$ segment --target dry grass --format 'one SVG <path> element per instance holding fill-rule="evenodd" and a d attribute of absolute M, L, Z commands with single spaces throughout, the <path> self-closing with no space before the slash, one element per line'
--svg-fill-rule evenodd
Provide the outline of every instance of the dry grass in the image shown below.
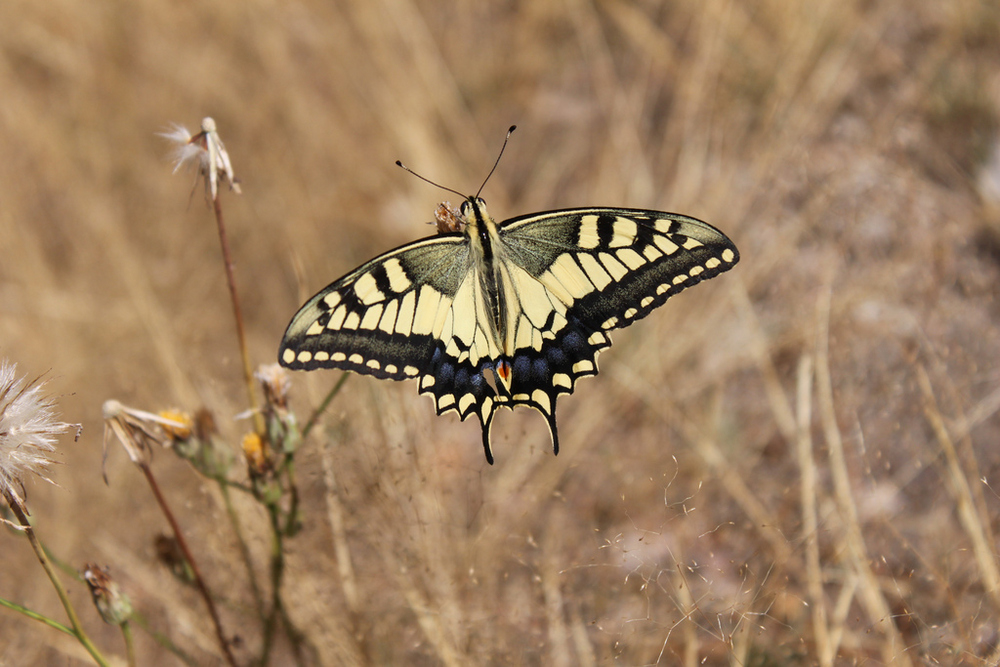
<path fill-rule="evenodd" d="M 225 204 L 253 360 L 272 362 L 285 324 L 304 298 L 378 251 L 426 234 L 440 193 L 393 167 L 395 158 L 460 191 L 478 187 L 509 124 L 520 126 L 484 195 L 498 217 L 571 205 L 624 205 L 682 211 L 710 221 L 733 236 L 744 256 L 736 270 L 681 296 L 616 339 L 599 375 L 560 401 L 561 455 L 551 456 L 544 422 L 531 412 L 502 414 L 494 424 L 495 468 L 484 465 L 476 424 L 438 417 L 413 386 L 353 377 L 298 458 L 306 529 L 289 544 L 285 596 L 323 664 L 767 665 L 994 664 L 1000 651 L 997 533 L 1000 514 L 1000 327 L 998 247 L 975 183 L 996 139 L 1000 101 L 1000 9 L 988 0 L 865 3 L 693 0 L 437 4 L 422 0 L 326 3 L 92 3 L 56 0 L 0 8 L 0 352 L 34 374 L 51 368 L 65 418 L 86 423 L 82 441 L 64 446 L 59 489 L 33 485 L 29 498 L 40 533 L 67 562 L 108 564 L 150 622 L 209 665 L 218 653 L 196 594 L 155 561 L 154 538 L 166 529 L 137 473 L 117 451 L 100 477 L 100 406 L 111 396 L 147 409 L 209 406 L 233 443 L 247 424 L 229 419 L 244 409 L 240 364 L 211 214 L 184 178 L 172 178 L 159 132 L 169 123 L 217 119 L 245 193 Z M 153 461 L 232 628 L 250 648 L 259 641 L 240 556 L 218 494 L 171 455 Z M 86 657 L 67 639 L 9 612 L 0 614 L 0 664 L 79 664 Z M 0 594 L 58 617 L 57 603 L 21 540 L 4 535 Z M 338 374 L 296 375 L 293 406 L 304 421 Z M 250 551 L 263 568 L 268 547 L 260 509 L 243 502 Z M 120 652 L 120 638 L 91 614 L 84 622 L 100 646 Z M 174 658 L 140 634 L 140 664 L 177 664 Z"/>

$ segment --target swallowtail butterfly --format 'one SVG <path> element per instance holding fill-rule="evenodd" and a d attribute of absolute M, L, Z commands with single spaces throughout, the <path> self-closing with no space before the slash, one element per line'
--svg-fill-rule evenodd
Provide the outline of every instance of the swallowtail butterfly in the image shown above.
<path fill-rule="evenodd" d="M 474 414 L 481 422 L 486 461 L 494 463 L 490 440 L 491 425 L 497 409 L 524 405 L 538 410 L 548 422 L 555 454 L 559 448 L 555 412 L 558 395 L 572 393 L 579 378 L 598 374 L 597 355 L 612 344 L 608 331 L 628 326 L 664 303 L 670 296 L 733 267 L 740 260 L 737 248 L 726 235 L 705 222 L 684 215 L 650 210 L 600 207 L 567 209 L 525 215 L 496 223 L 478 195 L 467 197 L 457 212 L 444 204 L 437 211 L 438 235 L 403 245 L 361 265 L 316 294 L 295 314 L 280 343 L 279 362 L 290 369 L 338 368 L 389 380 L 418 380 L 420 393 L 432 395 L 438 415 L 454 410 L 463 421 Z"/>

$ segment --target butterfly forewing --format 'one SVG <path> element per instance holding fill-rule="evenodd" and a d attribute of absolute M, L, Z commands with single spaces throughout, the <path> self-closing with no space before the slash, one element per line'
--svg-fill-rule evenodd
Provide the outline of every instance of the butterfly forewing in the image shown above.
<path fill-rule="evenodd" d="M 707 223 L 682 215 L 638 209 L 593 208 L 550 212 L 513 219 L 502 225 L 500 233 L 511 257 L 571 309 L 572 314 L 586 326 L 603 330 L 621 328 L 642 317 L 683 289 L 731 268 L 740 259 L 736 247 L 725 235 Z"/>
<path fill-rule="evenodd" d="M 450 311 L 456 294 L 468 273 L 468 241 L 462 234 L 433 237 L 398 248 L 370 261 L 328 286 L 308 301 L 295 316 L 286 330 L 279 353 L 279 362 L 292 369 L 338 368 L 395 380 L 413 379 L 424 374 L 440 342 L 433 329 L 441 315 Z"/>

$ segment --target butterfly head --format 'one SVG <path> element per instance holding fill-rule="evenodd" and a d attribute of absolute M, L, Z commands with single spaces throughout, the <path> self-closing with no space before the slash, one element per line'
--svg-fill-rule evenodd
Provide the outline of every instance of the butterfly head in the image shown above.
<path fill-rule="evenodd" d="M 469 196 L 462 203 L 459 210 L 460 218 L 467 228 L 480 232 L 486 231 L 490 226 L 496 226 L 488 212 L 485 200 L 478 196 Z"/>

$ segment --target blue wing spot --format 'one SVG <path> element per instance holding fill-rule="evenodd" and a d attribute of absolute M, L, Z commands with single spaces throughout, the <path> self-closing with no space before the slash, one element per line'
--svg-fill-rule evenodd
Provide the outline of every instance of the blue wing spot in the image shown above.
<path fill-rule="evenodd" d="M 520 355 L 515 357 L 512 363 L 512 370 L 513 378 L 517 381 L 530 375 L 531 367 L 531 359 L 526 355 Z"/>
<path fill-rule="evenodd" d="M 545 359 L 541 358 L 532 361 L 531 378 L 532 384 L 537 384 L 539 387 L 547 390 L 551 383 L 549 365 Z"/>
<path fill-rule="evenodd" d="M 566 356 L 562 348 L 556 347 L 552 347 L 548 353 L 548 360 L 551 365 L 557 368 L 563 367 L 566 363 Z"/>

